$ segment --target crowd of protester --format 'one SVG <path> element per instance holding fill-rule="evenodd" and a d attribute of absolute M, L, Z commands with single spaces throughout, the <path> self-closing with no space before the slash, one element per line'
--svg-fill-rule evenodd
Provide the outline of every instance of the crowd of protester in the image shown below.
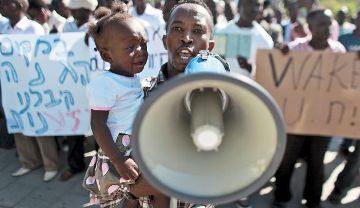
<path fill-rule="evenodd" d="M 251 39 L 249 57 L 239 55 L 235 58 L 225 57 L 232 71 L 251 77 L 256 73 L 256 50 L 277 48 L 285 53 L 289 50 L 306 51 L 323 50 L 343 53 L 360 51 L 360 9 L 352 14 L 345 6 L 338 11 L 331 11 L 322 7 L 317 0 L 286 0 L 282 1 L 274 0 L 204 0 L 212 14 L 215 34 L 250 35 Z M 53 33 L 87 32 L 90 24 L 97 21 L 95 10 L 100 7 L 110 7 L 115 0 L 0 0 L 0 34 L 34 34 L 41 35 Z M 10 135 L 6 132 L 5 117 L 1 106 L 0 117 L 0 148 L 8 148 L 15 147 L 20 164 L 20 168 L 11 175 L 18 178 L 41 166 L 45 169 L 43 180 L 47 182 L 53 180 L 58 174 L 61 181 L 66 181 L 79 173 L 83 173 L 86 168 L 84 160 L 84 147 L 85 135 L 61 136 L 56 137 L 48 136 L 34 138 L 26 136 L 20 133 Z M 310 208 L 321 207 L 321 197 L 324 178 L 324 157 L 332 137 L 321 137 L 314 135 L 289 135 L 285 156 L 276 174 L 275 192 L 273 207 L 286 207 L 292 196 L 289 185 L 295 164 L 299 158 L 304 158 L 308 165 L 303 198 L 307 201 L 306 206 Z M 345 167 L 336 180 L 335 186 L 328 199 L 331 203 L 338 205 L 349 189 L 359 174 L 360 162 L 360 140 L 346 138 L 339 151 L 347 160 Z M 165 26 L 169 18 L 171 9 L 179 0 L 157 0 L 149 2 L 145 0 L 121 0 L 130 8 L 128 12 L 146 26 L 164 27 L 162 31 L 165 36 Z M 68 167 L 60 173 L 59 153 L 66 149 Z M 240 199 L 238 203 L 240 207 L 251 207 L 248 198 Z"/>

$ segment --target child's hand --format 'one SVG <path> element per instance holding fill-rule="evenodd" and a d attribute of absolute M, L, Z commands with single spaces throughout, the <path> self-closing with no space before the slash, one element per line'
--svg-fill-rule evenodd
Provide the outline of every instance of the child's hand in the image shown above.
<path fill-rule="evenodd" d="M 134 160 L 130 158 L 122 162 L 118 162 L 114 163 L 114 165 L 118 173 L 120 174 L 123 179 L 128 180 L 136 180 L 139 176 L 139 170 L 137 165 L 134 161 Z"/>

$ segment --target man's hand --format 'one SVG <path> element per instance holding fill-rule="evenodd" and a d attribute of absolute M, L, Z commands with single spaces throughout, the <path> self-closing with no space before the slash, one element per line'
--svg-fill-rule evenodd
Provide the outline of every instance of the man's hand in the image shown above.
<path fill-rule="evenodd" d="M 279 49 L 282 53 L 283 55 L 287 55 L 288 54 L 290 50 L 288 45 L 283 43 L 279 43 L 275 45 L 275 48 Z"/>
<path fill-rule="evenodd" d="M 252 69 L 252 65 L 248 63 L 247 59 L 241 56 L 237 56 L 237 60 L 241 68 L 245 69 L 251 74 Z"/>

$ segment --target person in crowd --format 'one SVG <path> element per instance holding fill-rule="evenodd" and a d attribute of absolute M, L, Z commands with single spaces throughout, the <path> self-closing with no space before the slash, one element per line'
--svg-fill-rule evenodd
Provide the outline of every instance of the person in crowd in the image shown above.
<path fill-rule="evenodd" d="M 37 168 L 42 165 L 44 166 L 45 172 L 43 179 L 46 182 L 52 180 L 57 175 L 59 167 L 59 160 L 55 138 L 51 136 L 39 136 L 35 138 L 26 136 L 20 133 L 15 133 L 14 137 L 17 151 L 21 166 L 18 170 L 11 174 L 15 177 L 24 175 Z M 29 7 L 29 3 L 28 0 L 2 0 L 0 6 L 0 12 L 9 19 L 9 20 L 0 33 L 5 34 L 29 34 L 44 35 L 44 30 L 41 25 L 34 21 L 28 19 L 26 15 Z"/>
<path fill-rule="evenodd" d="M 70 0 L 68 7 L 70 10 L 73 18 L 69 18 L 65 24 L 63 32 L 88 32 L 88 26 L 93 20 L 92 12 L 95 10 L 98 4 L 97 0 L 81 0 L 83 1 L 75 0 Z M 84 155 L 84 139 L 85 139 L 84 135 L 80 135 L 76 136 L 71 136 L 67 137 L 69 148 L 67 159 L 69 168 L 62 172 L 60 179 L 62 181 L 66 181 L 72 177 L 76 174 L 81 172 L 85 170 Z"/>
<path fill-rule="evenodd" d="M 352 33 L 355 28 L 355 25 L 347 21 L 349 17 L 348 10 L 348 8 L 346 7 L 342 7 L 336 14 L 336 19 L 338 23 L 340 28 L 339 29 L 339 34 L 340 36 L 345 34 L 349 34 Z"/>
<path fill-rule="evenodd" d="M 4 112 L 2 105 L 1 90 L 1 83 L 0 85 L 0 148 L 10 149 L 14 147 L 14 142 L 12 134 L 9 134 L 7 130 L 6 124 L 6 120 Z M 0 35 L 2 34 L 1 32 L 6 25 L 9 20 L 0 13 Z"/>
<path fill-rule="evenodd" d="M 220 29 L 215 33 L 220 35 L 229 34 L 249 37 L 251 39 L 250 44 L 250 49 L 248 58 L 243 55 L 239 54 L 236 58 L 226 57 L 226 59 L 230 66 L 231 71 L 232 71 L 250 76 L 250 74 L 254 75 L 255 71 L 255 65 L 256 51 L 259 49 L 268 49 L 273 48 L 274 44 L 273 40 L 267 32 L 255 21 L 259 15 L 259 13 L 262 9 L 262 0 L 241 0 L 238 4 L 238 11 L 240 16 L 237 21 L 231 21 L 223 28 Z"/>
<path fill-rule="evenodd" d="M 278 24 L 276 19 L 275 16 L 275 11 L 270 7 L 269 7 L 263 10 L 263 18 L 260 22 L 260 24 L 266 31 L 271 37 L 273 41 L 275 44 L 284 42 L 283 41 L 282 28 L 280 24 Z"/>
<path fill-rule="evenodd" d="M 154 7 L 161 10 L 163 9 L 164 1 L 166 0 L 156 0 L 154 4 Z"/>
<path fill-rule="evenodd" d="M 320 0 L 300 0 L 296 1 L 298 2 L 301 12 L 300 12 L 302 16 L 306 17 L 309 12 L 316 9 L 321 9 L 321 7 L 319 1 Z M 339 25 L 337 21 L 333 18 L 332 17 L 332 22 L 330 30 L 330 38 L 334 40 L 338 40 L 339 34 Z M 332 10 L 329 10 L 329 14 L 333 15 L 331 11 Z"/>
<path fill-rule="evenodd" d="M 156 27 L 164 26 L 164 23 L 162 15 L 162 11 L 153 7 L 152 5 L 147 2 L 147 0 L 133 0 L 133 4 L 134 4 L 132 8 L 130 8 L 130 13 L 132 16 L 137 17 L 141 19 L 156 25 Z"/>
<path fill-rule="evenodd" d="M 48 7 L 44 1 L 42 0 L 33 0 L 31 1 L 30 1 L 28 13 L 32 18 L 32 19 L 36 21 L 43 26 L 44 30 L 46 34 L 62 32 L 66 21 L 66 19 L 60 15 L 55 12 L 57 11 L 50 11 Z"/>
<path fill-rule="evenodd" d="M 344 168 L 340 173 L 337 178 L 334 189 L 329 196 L 328 199 L 331 203 L 338 205 L 341 201 L 341 200 L 346 194 L 358 175 L 360 166 L 360 140 L 346 139 L 355 143 L 355 148 L 353 152 L 349 152 L 347 156 L 347 162 Z M 350 52 L 357 52 L 360 60 L 360 10 L 358 10 L 355 21 L 355 28 L 353 32 L 349 34 L 344 34 L 339 37 L 339 41 L 345 46 L 346 50 Z"/>
<path fill-rule="evenodd" d="M 55 11 L 60 15 L 66 19 L 71 18 L 72 18 L 70 9 L 67 6 L 69 2 L 69 0 L 52 0 L 51 5 L 54 10 Z"/>
<path fill-rule="evenodd" d="M 73 18 L 68 19 L 68 20 L 65 24 L 63 31 L 64 32 L 87 32 L 89 23 L 94 20 L 93 19 L 92 12 L 95 10 L 98 5 L 98 4 L 97 0 L 86 0 L 82 1 L 74 0 L 70 0 L 68 5 L 67 6 L 70 10 L 71 14 Z"/>
<path fill-rule="evenodd" d="M 273 207 L 280 208 L 287 207 L 287 202 L 291 200 L 292 195 L 290 189 L 290 182 L 292 174 L 294 170 L 294 166 L 298 158 L 303 155 L 307 163 L 307 168 L 304 194 L 303 196 L 306 201 L 306 207 L 311 208 L 317 208 L 321 207 L 321 196 L 324 179 L 324 166 L 323 162 L 330 138 L 316 135 L 302 135 L 288 134 L 286 150 L 281 164 L 275 175 L 276 179 L 276 188 L 274 193 L 275 197 Z M 318 9 L 310 12 L 307 16 L 307 20 L 311 34 L 308 38 L 297 39 L 289 44 L 287 49 L 282 51 L 287 53 L 288 49 L 295 51 L 320 51 L 345 52 L 344 46 L 340 43 L 329 38 L 330 36 L 330 29 L 332 22 L 332 17 L 328 10 Z"/>
<path fill-rule="evenodd" d="M 144 93 L 141 84 L 140 79 L 136 74 L 143 70 L 148 58 L 146 33 L 142 24 L 134 17 L 127 13 L 126 4 L 121 4 L 113 4 L 112 10 L 103 10 L 109 13 L 103 17 L 95 24 L 89 25 L 89 34 L 94 39 L 96 47 L 104 61 L 110 63 L 110 69 L 101 74 L 93 79 L 87 87 L 87 92 L 89 100 L 89 106 L 91 110 L 91 127 L 96 140 L 101 148 L 98 153 L 98 157 L 94 157 L 85 177 L 84 184 L 99 201 L 100 206 L 107 206 L 113 207 L 122 202 L 124 207 L 169 207 L 170 199 L 154 189 L 151 188 L 139 175 L 139 168 L 130 155 L 131 149 L 130 147 L 133 121 L 139 108 L 143 101 Z M 137 200 L 128 200 L 138 196 L 138 194 L 133 195 L 128 185 L 135 184 L 142 187 L 141 192 L 147 195 L 152 195 L 152 199 L 142 196 Z M 104 169 L 104 166 L 114 166 L 110 168 Z M 96 177 L 97 183 L 92 178 Z"/>
<path fill-rule="evenodd" d="M 308 32 L 306 24 L 305 25 L 306 22 L 301 20 L 301 18 L 298 18 L 298 11 L 299 13 L 298 3 L 295 1 L 289 1 L 286 3 L 286 7 L 288 14 L 289 18 L 289 22 L 284 26 L 284 43 L 288 43 L 295 40 L 297 38 L 302 38 L 307 36 L 309 32 Z"/>
<path fill-rule="evenodd" d="M 167 23 L 170 16 L 171 11 L 173 7 L 177 4 L 179 0 L 166 0 L 164 4 L 162 12 L 163 16 L 163 21 L 164 19 L 165 23 Z"/>

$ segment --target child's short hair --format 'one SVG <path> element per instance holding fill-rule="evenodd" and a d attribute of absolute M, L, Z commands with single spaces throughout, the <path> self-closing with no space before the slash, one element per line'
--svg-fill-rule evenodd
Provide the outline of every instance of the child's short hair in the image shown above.
<path fill-rule="evenodd" d="M 126 4 L 122 2 L 114 2 L 111 7 L 111 9 L 104 7 L 100 7 L 95 11 L 94 16 L 99 20 L 95 23 L 91 23 L 89 26 L 88 32 L 90 36 L 94 39 L 96 47 L 100 48 L 104 47 L 105 41 L 103 38 L 103 35 L 109 26 L 110 28 L 112 24 L 120 24 L 131 18 L 133 18 L 128 12 L 128 8 Z"/>

